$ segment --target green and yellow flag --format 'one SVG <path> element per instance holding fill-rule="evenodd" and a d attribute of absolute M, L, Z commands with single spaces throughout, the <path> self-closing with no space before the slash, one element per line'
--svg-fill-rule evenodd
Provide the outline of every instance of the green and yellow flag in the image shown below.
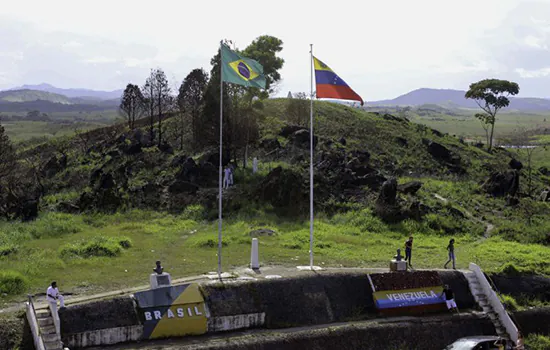
<path fill-rule="evenodd" d="M 225 82 L 237 84 L 248 87 L 254 87 L 264 89 L 266 88 L 266 79 L 263 70 L 263 66 L 255 60 L 241 56 L 228 48 L 227 46 L 222 43 L 221 46 L 222 68 L 222 80 Z"/>

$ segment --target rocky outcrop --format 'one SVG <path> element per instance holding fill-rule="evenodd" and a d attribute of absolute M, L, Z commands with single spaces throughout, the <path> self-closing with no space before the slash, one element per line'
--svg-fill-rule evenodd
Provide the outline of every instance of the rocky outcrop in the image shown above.
<path fill-rule="evenodd" d="M 302 177 L 297 173 L 290 169 L 285 169 L 279 166 L 271 171 L 261 183 L 259 187 L 259 196 L 262 200 L 272 204 L 275 208 L 288 208 L 296 214 L 300 212 L 300 209 L 307 206 L 307 197 L 302 190 Z"/>
<path fill-rule="evenodd" d="M 487 193 L 495 197 L 515 196 L 519 188 L 520 177 L 518 170 L 510 170 L 505 172 L 496 172 L 492 174 L 488 180 L 484 183 L 482 187 L 485 191 Z"/>
<path fill-rule="evenodd" d="M 419 191 L 423 184 L 419 181 L 414 181 L 403 184 L 397 186 L 397 190 L 401 193 L 414 195 L 415 194 Z"/>
<path fill-rule="evenodd" d="M 294 146 L 298 148 L 305 149 L 309 149 L 311 141 L 310 140 L 310 131 L 306 129 L 300 129 L 302 130 L 298 130 L 292 134 L 289 138 L 290 143 Z M 317 144 L 317 136 L 313 134 L 313 146 L 315 150 L 315 148 Z"/>
<path fill-rule="evenodd" d="M 512 158 L 509 163 L 509 167 L 514 170 L 518 170 L 518 171 L 522 169 L 523 167 L 523 166 L 522 162 L 513 158 Z"/>

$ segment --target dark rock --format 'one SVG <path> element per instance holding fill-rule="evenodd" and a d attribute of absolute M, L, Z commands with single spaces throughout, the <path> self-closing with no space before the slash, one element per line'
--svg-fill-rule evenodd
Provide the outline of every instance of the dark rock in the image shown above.
<path fill-rule="evenodd" d="M 395 139 L 398 145 L 402 147 L 404 147 L 408 146 L 408 140 L 402 137 L 396 137 Z"/>
<path fill-rule="evenodd" d="M 444 136 L 443 133 L 442 133 L 439 131 L 435 129 L 430 128 L 430 130 L 435 136 L 442 137 Z"/>
<path fill-rule="evenodd" d="M 460 157 L 454 154 L 444 146 L 436 142 L 431 141 L 428 145 L 428 152 L 437 160 L 445 162 L 452 164 L 456 164 L 460 163 Z"/>
<path fill-rule="evenodd" d="M 162 152 L 169 154 L 174 154 L 174 152 L 173 148 L 168 142 L 164 141 L 160 144 L 159 150 Z"/>
<path fill-rule="evenodd" d="M 512 296 L 517 299 L 537 299 L 547 303 L 550 302 L 550 278 L 537 275 L 528 276 L 530 275 L 513 276 L 501 274 L 496 274 L 490 276 L 500 293 L 507 294 Z"/>
<path fill-rule="evenodd" d="M 290 208 L 294 214 L 298 214 L 301 208 L 299 207 L 305 205 L 305 197 L 302 191 L 302 179 L 299 174 L 290 169 L 284 169 L 279 166 L 271 171 L 261 183 L 259 187 L 259 192 L 260 198 L 270 203 L 275 207 L 282 208 Z"/>
<path fill-rule="evenodd" d="M 449 207 L 448 210 L 451 215 L 457 218 L 463 219 L 466 217 L 464 213 L 460 210 L 454 207 Z"/>
<path fill-rule="evenodd" d="M 76 205 L 68 202 L 61 202 L 57 204 L 57 210 L 58 210 L 65 213 L 75 214 L 80 212 L 80 208 Z"/>
<path fill-rule="evenodd" d="M 188 157 L 185 161 L 181 166 L 181 170 L 176 175 L 177 179 L 186 181 L 194 183 L 197 181 L 200 174 L 200 172 L 199 168 L 193 159 L 194 158 Z"/>
<path fill-rule="evenodd" d="M 546 176 L 550 176 L 550 172 L 547 167 L 542 167 L 537 170 L 541 173 L 541 174 Z"/>
<path fill-rule="evenodd" d="M 67 155 L 63 154 L 59 159 L 59 164 L 61 168 L 61 169 L 65 169 L 67 165 L 68 162 Z"/>
<path fill-rule="evenodd" d="M 105 173 L 107 174 L 102 174 L 100 177 L 99 184 L 99 188 L 104 189 L 111 189 L 115 187 L 116 185 L 112 174 L 110 173 Z"/>
<path fill-rule="evenodd" d="M 178 167 L 184 164 L 188 157 L 185 155 L 176 155 L 172 160 L 170 164 L 170 167 Z"/>
<path fill-rule="evenodd" d="M 515 196 L 519 188 L 519 183 L 520 179 L 519 172 L 515 170 L 511 170 L 503 173 L 501 172 L 496 172 L 492 174 L 488 180 L 484 183 L 482 187 L 485 191 L 493 196 L 498 197 L 503 197 L 507 195 L 511 196 Z"/>
<path fill-rule="evenodd" d="M 305 129 L 301 129 L 293 133 L 290 138 L 291 143 L 295 146 L 299 148 L 305 149 L 309 149 L 310 147 L 310 134 L 309 130 Z M 315 148 L 317 144 L 317 136 L 313 135 L 313 147 Z"/>
<path fill-rule="evenodd" d="M 478 143 L 480 142 L 476 143 L 475 142 L 474 147 L 481 149 L 485 146 L 484 145 L 483 143 Z"/>
<path fill-rule="evenodd" d="M 352 151 L 351 154 L 353 157 L 358 159 L 361 164 L 365 164 L 369 162 L 371 156 L 369 152 L 368 151 L 364 151 L 356 150 L 357 151 Z"/>
<path fill-rule="evenodd" d="M 63 168 L 60 163 L 56 156 L 54 156 L 49 159 L 47 163 L 43 166 L 42 171 L 43 176 L 44 176 L 49 178 L 54 176 L 63 169 Z M 66 165 L 66 160 L 65 163 Z"/>
<path fill-rule="evenodd" d="M 408 123 L 409 121 L 407 118 L 395 116 L 387 113 L 386 113 L 382 115 L 382 118 L 386 120 L 399 122 L 400 123 Z"/>
<path fill-rule="evenodd" d="M 511 206 L 516 206 L 520 203 L 519 198 L 515 197 L 507 196 L 506 199 L 506 206 L 513 207 Z"/>
<path fill-rule="evenodd" d="M 20 210 L 20 214 L 19 216 L 22 220 L 23 221 L 29 221 L 33 220 L 38 217 L 38 213 L 39 201 L 37 200 L 26 200 L 23 204 Z"/>
<path fill-rule="evenodd" d="M 422 182 L 417 181 L 413 181 L 400 185 L 397 186 L 397 190 L 402 193 L 414 195 L 423 186 Z"/>
<path fill-rule="evenodd" d="M 199 187 L 197 185 L 190 182 L 180 180 L 176 180 L 169 186 L 168 191 L 173 194 L 176 193 L 189 193 L 194 194 L 198 191 Z"/>
<path fill-rule="evenodd" d="M 134 142 L 129 145 L 124 144 L 126 145 L 123 148 L 123 152 L 128 155 L 135 155 L 141 153 L 142 151 L 143 144 L 141 143 Z"/>
<path fill-rule="evenodd" d="M 390 178 L 390 179 L 384 182 L 381 189 L 377 202 L 386 205 L 395 205 L 396 203 L 397 189 L 397 182 L 395 178 Z"/>
<path fill-rule="evenodd" d="M 347 142 L 345 138 L 343 137 L 341 137 L 338 142 L 339 142 L 341 145 L 346 146 Z"/>
<path fill-rule="evenodd" d="M 83 192 L 80 197 L 78 201 L 78 205 L 81 210 L 85 210 L 90 209 L 93 205 L 94 201 L 94 197 L 92 193 L 88 192 Z"/>
<path fill-rule="evenodd" d="M 92 172 L 90 175 L 90 181 L 89 179 L 90 186 L 92 186 L 93 187 L 98 180 L 99 180 L 103 173 L 103 170 L 100 168 L 92 171 Z"/>
<path fill-rule="evenodd" d="M 521 161 L 515 159 L 511 159 L 509 163 L 509 167 L 514 170 L 521 170 L 523 167 L 523 163 L 522 165 Z"/>
<path fill-rule="evenodd" d="M 258 229 L 251 231 L 249 234 L 249 236 L 255 238 L 267 236 L 271 236 L 276 235 L 276 232 L 270 229 Z"/>
<path fill-rule="evenodd" d="M 296 125 L 287 125 L 283 127 L 280 132 L 279 135 L 284 137 L 288 137 L 293 134 L 297 131 L 305 129 L 304 128 L 304 127 Z"/>
<path fill-rule="evenodd" d="M 121 154 L 119 150 L 113 150 L 109 152 L 108 151 L 107 156 L 109 156 L 113 159 L 117 159 L 121 157 Z"/>
<path fill-rule="evenodd" d="M 366 186 L 375 191 L 380 189 L 383 184 L 388 179 L 377 173 L 372 173 L 367 175 L 358 177 L 352 177 L 348 182 L 355 186 Z M 345 181 L 347 179 L 341 179 Z"/>
<path fill-rule="evenodd" d="M 281 148 L 281 146 L 279 142 L 276 138 L 273 138 L 269 139 L 265 139 L 261 141 L 260 146 L 260 147 L 269 152 Z"/>

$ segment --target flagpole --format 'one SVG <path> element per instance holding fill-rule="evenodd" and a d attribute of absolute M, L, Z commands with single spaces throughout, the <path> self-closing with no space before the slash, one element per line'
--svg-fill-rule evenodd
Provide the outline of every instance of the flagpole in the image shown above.
<path fill-rule="evenodd" d="M 219 150 L 219 202 L 218 225 L 218 276 L 221 281 L 222 267 L 222 258 L 221 254 L 222 250 L 222 191 L 223 153 L 222 154 L 223 148 L 222 144 L 223 138 L 223 71 L 222 48 L 222 43 L 220 40 L 220 133 L 219 137 L 220 141 Z"/>
<path fill-rule="evenodd" d="M 311 54 L 310 63 L 311 67 L 310 72 L 310 92 L 311 90 L 310 99 L 310 248 L 309 252 L 310 258 L 310 269 L 313 270 L 313 240 L 314 222 L 313 199 L 313 189 L 314 191 L 313 182 L 313 142 L 314 138 L 313 129 L 313 44 L 310 44 L 310 56 Z"/>

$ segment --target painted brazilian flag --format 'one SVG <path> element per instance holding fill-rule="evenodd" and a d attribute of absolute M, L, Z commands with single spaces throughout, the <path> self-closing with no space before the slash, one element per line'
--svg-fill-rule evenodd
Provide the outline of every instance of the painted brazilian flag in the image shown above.
<path fill-rule="evenodd" d="M 263 66 L 255 60 L 241 56 L 231 50 L 225 45 L 221 43 L 222 69 L 222 78 L 224 82 L 237 84 L 248 87 L 254 87 L 264 89 L 266 88 L 266 79 L 263 70 Z"/>

